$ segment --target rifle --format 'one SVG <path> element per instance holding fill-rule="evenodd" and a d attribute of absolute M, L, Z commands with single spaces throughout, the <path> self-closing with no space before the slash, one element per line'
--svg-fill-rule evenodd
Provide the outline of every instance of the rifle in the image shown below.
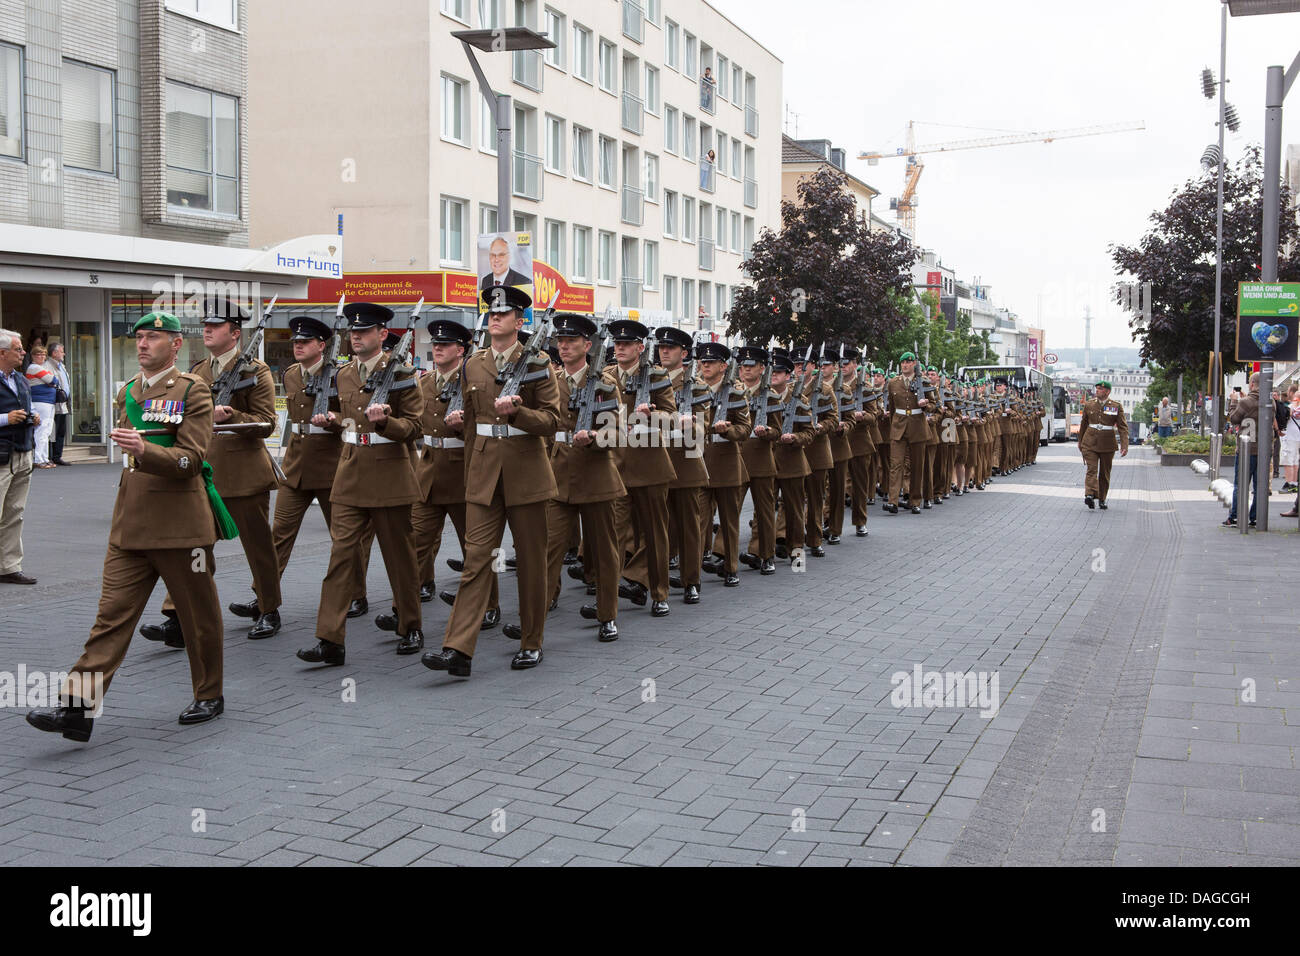
<path fill-rule="evenodd" d="M 812 346 L 809 345 L 804 358 L 805 370 L 804 374 L 800 381 L 791 383 L 792 390 L 790 398 L 784 409 L 782 429 L 789 433 L 793 433 L 793 425 L 798 423 L 809 422 L 816 426 L 816 418 L 811 409 L 808 417 L 798 416 L 797 412 L 803 393 L 810 381 L 811 375 L 809 368 L 811 362 Z"/>
<path fill-rule="evenodd" d="M 337 362 L 339 335 L 346 320 L 343 315 L 344 297 L 341 295 L 336 312 L 336 322 L 333 336 L 320 369 L 316 375 L 308 376 L 304 389 L 305 393 L 314 398 L 313 417 L 317 415 L 327 415 L 329 411 L 329 399 L 338 394 L 334 382 L 334 374 Z"/>
<path fill-rule="evenodd" d="M 250 336 L 248 343 L 242 351 L 211 385 L 214 406 L 229 406 L 234 392 L 256 384 L 256 376 L 246 380 L 242 379 L 242 371 L 252 363 L 263 338 L 264 330 L 279 296 L 275 296 L 268 305 L 259 322 Z"/>
<path fill-rule="evenodd" d="M 755 431 L 760 427 L 767 427 L 769 412 L 769 398 L 772 366 L 770 355 L 765 365 L 755 399 L 751 401 L 751 420 Z"/>
<path fill-rule="evenodd" d="M 537 355 L 544 354 L 554 337 L 554 328 L 552 320 L 560 290 L 557 288 L 535 331 L 529 338 L 519 356 L 511 367 L 498 375 L 497 382 L 503 385 L 498 397 L 503 398 L 518 395 L 523 384 L 550 376 L 549 355 L 545 368 L 529 371 L 530 364 Z"/>
<path fill-rule="evenodd" d="M 410 370 L 401 358 L 409 351 L 415 325 L 425 300 L 421 297 L 409 315 L 406 329 L 401 339 L 390 355 L 390 359 L 382 368 L 378 367 L 371 373 L 361 390 L 371 394 L 371 404 L 378 405 L 386 404 L 390 392 L 402 390 L 416 386 L 417 382 L 415 375 L 400 382 L 395 381 L 398 370 Z"/>
<path fill-rule="evenodd" d="M 842 419 L 842 410 L 840 396 L 840 392 L 842 387 L 843 375 L 842 361 L 843 357 L 843 347 L 841 343 L 837 348 L 836 372 L 832 382 L 832 395 L 837 416 Z"/>
<path fill-rule="evenodd" d="M 570 409 L 578 412 L 575 427 L 568 437 L 568 443 L 572 446 L 574 434 L 584 431 L 592 431 L 597 413 L 617 411 L 620 404 L 617 398 L 613 397 L 614 387 L 601 379 L 601 366 L 608 337 L 607 321 L 603 321 L 596 334 L 586 355 L 587 373 L 582 387 L 570 396 Z M 602 394 L 611 397 L 601 398 Z"/>
<path fill-rule="evenodd" d="M 695 406 L 712 404 L 713 396 L 709 390 L 697 396 L 694 394 L 693 357 L 694 350 L 693 346 L 688 352 L 682 363 L 682 383 L 675 393 L 676 406 L 679 415 L 694 414 Z M 692 342 L 694 346 L 694 336 Z"/>

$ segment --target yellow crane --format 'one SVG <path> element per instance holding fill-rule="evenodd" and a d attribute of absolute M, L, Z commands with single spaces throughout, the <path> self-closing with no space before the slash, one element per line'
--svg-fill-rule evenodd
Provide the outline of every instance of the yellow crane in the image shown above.
<path fill-rule="evenodd" d="M 917 147 L 915 143 L 914 121 L 908 121 L 906 147 L 898 148 L 895 152 L 863 151 L 858 154 L 858 160 L 867 160 L 870 165 L 877 165 L 881 159 L 899 156 L 907 156 L 907 163 L 903 193 L 890 203 L 896 209 L 900 227 L 914 240 L 916 236 L 916 207 L 918 203 L 917 188 L 925 163 L 918 157 L 922 154 L 1037 142 L 1051 143 L 1055 140 L 1145 130 L 1145 121 L 1139 121 L 1045 131 L 1029 131 L 1007 135 L 966 139 Z"/>

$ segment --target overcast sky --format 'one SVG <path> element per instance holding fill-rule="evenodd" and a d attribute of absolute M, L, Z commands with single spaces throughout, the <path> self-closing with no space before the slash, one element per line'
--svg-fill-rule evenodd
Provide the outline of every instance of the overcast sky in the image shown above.
<path fill-rule="evenodd" d="M 1084 345 L 1083 310 L 1092 308 L 1094 346 L 1132 345 L 1125 315 L 1109 298 L 1116 277 L 1105 247 L 1111 242 L 1136 243 L 1145 231 L 1147 216 L 1199 170 L 1199 156 L 1216 137 L 1217 100 L 1205 100 L 1198 82 L 1203 66 L 1219 72 L 1220 0 L 1098 0 L 1064 3 L 1047 0 L 857 0 L 798 0 L 799 29 L 792 29 L 790 0 L 709 0 L 783 61 L 783 96 L 800 138 L 828 138 L 849 152 L 849 170 L 882 192 L 873 209 L 892 221 L 887 199 L 902 192 L 905 159 L 885 159 L 873 167 L 856 159 L 858 150 L 890 151 L 904 144 L 907 121 L 1018 131 L 1048 130 L 1142 120 L 1145 131 L 927 155 L 917 210 L 918 243 L 937 252 L 962 280 L 978 278 L 992 287 L 994 299 L 1045 330 L 1047 349 Z M 1228 133 L 1224 150 L 1233 162 L 1250 143 L 1262 143 L 1265 69 L 1271 64 L 1288 66 L 1300 47 L 1300 13 L 1228 19 L 1227 96 L 1243 117 L 1240 133 Z M 917 146 L 1000 133 L 917 125 Z M 787 133 L 796 135 L 791 116 L 780 118 Z M 1298 126 L 1285 121 L 1283 143 Z M 1300 111 L 1300 91 L 1290 109 Z"/>

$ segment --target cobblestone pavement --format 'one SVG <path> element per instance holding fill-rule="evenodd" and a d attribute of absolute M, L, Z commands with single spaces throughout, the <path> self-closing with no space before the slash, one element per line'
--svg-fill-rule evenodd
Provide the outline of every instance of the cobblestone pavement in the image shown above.
<path fill-rule="evenodd" d="M 226 616 L 226 715 L 198 728 L 175 724 L 190 695 L 185 655 L 136 639 L 87 746 L 28 729 L 19 706 L 0 709 L 0 864 L 310 865 L 703 864 L 827 865 L 1276 863 L 1300 861 L 1300 645 L 1284 576 L 1296 531 L 1244 537 L 1217 526 L 1225 511 L 1189 469 L 1161 467 L 1147 448 L 1117 460 L 1108 513 L 1082 507 L 1082 463 L 1073 444 L 1042 449 L 1038 464 L 919 516 L 872 514 L 868 539 L 847 538 L 803 574 L 743 572 L 738 590 L 707 579 L 701 605 L 686 608 L 675 593 L 667 619 L 625 606 L 619 642 L 603 645 L 577 613 L 585 592 L 570 580 L 548 621 L 544 663 L 532 672 L 507 669 L 514 646 L 495 630 L 482 635 L 472 679 L 460 683 L 393 654 L 394 639 L 363 619 L 350 623 L 348 666 L 321 670 L 297 662 L 293 650 L 310 644 L 329 535 L 313 511 L 285 577 L 284 630 L 271 641 L 247 642 L 242 620 Z M 74 661 L 94 616 L 117 469 L 90 465 L 36 474 L 24 537 L 35 588 L 6 587 L 0 633 L 0 671 L 64 669 Z M 975 706 L 895 706 L 895 674 L 915 670 L 996 675 L 999 708 L 988 718 Z M 217 577 L 223 603 L 247 599 L 250 579 L 237 541 L 219 544 Z M 376 549 L 369 582 L 372 611 L 386 607 L 386 578 Z M 426 635 L 437 646 L 449 610 L 440 602 L 424 605 Z M 516 619 L 514 575 L 501 578 L 505 620 Z M 161 587 L 144 619 L 156 620 Z"/>

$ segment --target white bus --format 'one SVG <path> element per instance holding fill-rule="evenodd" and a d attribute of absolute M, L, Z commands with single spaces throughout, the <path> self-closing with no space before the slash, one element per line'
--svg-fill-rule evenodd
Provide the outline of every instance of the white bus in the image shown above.
<path fill-rule="evenodd" d="M 964 366 L 957 370 L 957 378 L 985 378 L 1006 380 L 1008 385 L 1020 389 L 1031 389 L 1037 392 L 1041 403 L 1048 413 L 1044 416 L 1039 438 L 1041 446 L 1051 442 L 1065 442 L 1068 438 L 1068 406 L 1066 389 L 1054 385 L 1050 376 L 1032 367 L 1024 365 L 990 365 L 986 366 Z"/>

